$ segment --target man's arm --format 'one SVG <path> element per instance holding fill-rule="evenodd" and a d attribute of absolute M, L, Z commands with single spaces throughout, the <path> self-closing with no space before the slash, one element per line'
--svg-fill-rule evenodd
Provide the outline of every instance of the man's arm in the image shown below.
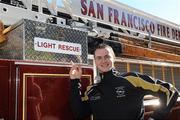
<path fill-rule="evenodd" d="M 154 79 L 151 77 L 144 74 L 136 73 L 132 72 L 127 74 L 123 76 L 136 87 L 142 90 L 142 94 L 147 95 L 153 95 L 159 98 L 160 98 L 160 103 L 161 103 L 158 109 L 154 111 L 154 112 L 151 117 L 152 119 L 157 120 L 165 120 L 165 119 L 172 108 L 175 104 L 177 100 L 178 96 L 178 90 L 172 85 L 171 84 L 160 80 Z"/>
<path fill-rule="evenodd" d="M 75 80 L 71 80 L 71 96 L 70 94 L 71 107 L 75 118 L 79 120 L 80 119 L 82 119 L 90 116 L 91 114 L 91 112 L 88 99 L 82 99 L 81 89 L 79 79 L 73 79 Z M 87 96 L 84 97 L 87 98 Z"/>
<path fill-rule="evenodd" d="M 86 99 L 82 99 L 81 88 L 80 80 L 82 73 L 82 71 L 81 66 L 77 65 L 73 65 L 69 72 L 71 83 L 70 100 L 73 113 L 75 118 L 79 120 L 83 119 L 84 118 L 89 117 L 91 114 L 91 112 L 88 99 L 87 98 L 89 97 L 85 96 Z"/>
<path fill-rule="evenodd" d="M 158 96 L 160 99 L 160 103 L 161 103 L 158 109 L 152 114 L 152 118 L 154 118 L 156 120 L 166 120 L 163 118 L 166 118 L 168 114 L 171 110 L 172 108 L 175 104 L 177 100 L 179 95 L 178 91 L 174 86 L 169 83 L 159 80 L 156 80 L 156 84 L 157 84 L 167 89 L 168 89 L 169 93 L 169 95 L 165 94 L 165 95 L 162 93 L 158 94 Z"/>
<path fill-rule="evenodd" d="M 144 80 L 144 81 L 148 83 L 146 84 L 151 83 L 148 85 L 151 85 L 150 90 L 147 89 L 146 94 L 151 94 L 155 96 L 159 97 L 160 103 L 160 104 L 159 108 L 155 110 L 151 117 L 152 118 L 155 120 L 165 120 L 165 119 L 171 110 L 172 108 L 175 104 L 178 98 L 178 91 L 172 84 L 156 79 L 151 78 L 151 77 L 146 75 L 138 74 L 138 76 L 139 78 Z"/>

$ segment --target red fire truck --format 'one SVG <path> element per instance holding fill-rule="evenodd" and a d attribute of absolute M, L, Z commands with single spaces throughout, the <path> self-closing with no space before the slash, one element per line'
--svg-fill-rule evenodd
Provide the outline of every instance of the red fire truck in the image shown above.
<path fill-rule="evenodd" d="M 82 64 L 83 68 L 83 73 L 81 81 L 83 93 L 88 85 L 93 84 L 96 74 L 96 70 L 92 53 L 94 49 L 98 44 L 103 42 L 112 46 L 117 57 L 115 64 L 116 68 L 121 72 L 135 71 L 147 74 L 153 77 L 172 83 L 178 89 L 180 89 L 180 29 L 180 25 L 170 22 L 115 1 L 91 0 L 63 0 L 61 6 L 57 4 L 58 0 L 51 0 L 51 2 L 38 0 L 0 0 L 0 88 L 0 120 L 73 120 L 73 117 L 69 101 L 70 91 L 69 70 L 72 63 Z M 145 112 L 145 120 L 158 107 L 159 103 L 158 99 L 152 96 L 147 96 L 144 98 Z M 180 99 L 178 99 L 176 104 L 169 115 L 168 120 L 180 120 Z"/>

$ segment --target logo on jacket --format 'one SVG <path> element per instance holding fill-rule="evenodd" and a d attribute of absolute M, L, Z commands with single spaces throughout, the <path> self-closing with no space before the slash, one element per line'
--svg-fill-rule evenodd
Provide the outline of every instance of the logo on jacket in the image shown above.
<path fill-rule="evenodd" d="M 124 86 L 118 86 L 120 87 L 115 87 L 116 92 L 116 96 L 117 98 L 121 97 L 125 97 L 126 96 L 125 93 L 124 87 L 125 88 Z"/>
<path fill-rule="evenodd" d="M 96 93 L 95 95 L 89 97 L 90 101 L 95 101 L 101 99 L 101 94 L 100 93 Z"/>

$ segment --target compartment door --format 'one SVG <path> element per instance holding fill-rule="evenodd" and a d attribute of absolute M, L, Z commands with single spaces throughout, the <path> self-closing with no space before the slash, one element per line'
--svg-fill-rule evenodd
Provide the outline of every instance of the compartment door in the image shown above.
<path fill-rule="evenodd" d="M 69 71 L 70 67 L 61 67 L 37 66 L 20 65 L 18 68 L 20 81 L 19 84 L 19 89 L 18 104 L 19 102 L 18 111 L 18 120 L 73 120 L 73 116 L 70 105 L 70 88 Z M 93 73 L 92 69 L 88 68 L 83 68 L 83 75 L 81 80 L 82 84 L 83 91 L 85 91 L 85 89 L 88 85 L 92 83 L 92 77 Z"/>

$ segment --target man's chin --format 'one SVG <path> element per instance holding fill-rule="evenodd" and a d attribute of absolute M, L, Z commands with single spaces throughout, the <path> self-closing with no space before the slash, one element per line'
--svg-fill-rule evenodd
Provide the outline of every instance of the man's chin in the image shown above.
<path fill-rule="evenodd" d="M 111 69 L 103 69 L 98 71 L 101 73 L 104 73 L 109 71 Z"/>

